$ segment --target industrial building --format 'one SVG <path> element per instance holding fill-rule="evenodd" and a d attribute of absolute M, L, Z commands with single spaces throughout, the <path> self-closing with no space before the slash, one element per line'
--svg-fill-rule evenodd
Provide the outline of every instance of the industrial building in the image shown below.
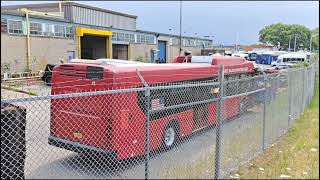
<path fill-rule="evenodd" d="M 175 56 L 179 55 L 180 41 L 180 37 L 176 35 L 145 31 L 136 29 L 136 24 L 137 16 L 127 14 L 71 2 L 64 2 L 60 3 L 52 3 L 25 5 L 3 6 L 1 8 L 1 72 L 15 72 L 36 71 L 43 70 L 46 64 L 57 64 L 62 61 L 67 62 L 73 58 L 89 59 L 106 58 L 122 59 L 155 63 L 155 62 L 162 63 L 172 62 Z M 181 44 L 182 52 L 189 51 L 194 55 L 201 55 L 201 49 L 212 48 L 212 40 L 205 38 L 190 37 L 182 36 L 182 42 Z"/>

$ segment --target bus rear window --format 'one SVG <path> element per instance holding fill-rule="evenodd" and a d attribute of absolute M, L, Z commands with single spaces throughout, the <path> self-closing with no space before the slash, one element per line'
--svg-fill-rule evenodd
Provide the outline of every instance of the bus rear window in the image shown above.
<path fill-rule="evenodd" d="M 103 79 L 103 68 L 101 67 L 88 66 L 87 69 L 87 79 Z"/>

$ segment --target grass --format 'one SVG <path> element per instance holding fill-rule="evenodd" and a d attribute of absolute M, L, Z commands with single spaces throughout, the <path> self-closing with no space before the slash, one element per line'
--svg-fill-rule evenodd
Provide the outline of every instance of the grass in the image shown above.
<path fill-rule="evenodd" d="M 16 92 L 18 92 L 26 94 L 33 96 L 37 96 L 37 94 L 33 92 L 29 92 L 18 89 L 13 87 L 1 85 L 1 89 L 4 89 Z"/>
<path fill-rule="evenodd" d="M 275 179 L 280 178 L 281 175 L 287 175 L 287 178 L 300 179 L 319 179 L 319 103 L 319 75 L 317 75 L 315 87 L 315 94 L 309 107 L 307 108 L 302 116 L 296 120 L 285 136 L 281 138 L 278 142 L 266 150 L 264 154 L 258 157 L 245 166 L 240 167 L 236 174 L 240 175 L 240 178 L 245 179 L 249 178 L 262 179 Z M 259 170 L 259 168 L 263 168 L 265 170 Z"/>

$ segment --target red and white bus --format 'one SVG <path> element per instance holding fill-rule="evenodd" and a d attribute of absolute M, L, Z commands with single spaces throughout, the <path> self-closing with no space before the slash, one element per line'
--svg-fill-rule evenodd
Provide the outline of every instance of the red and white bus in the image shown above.
<path fill-rule="evenodd" d="M 119 93 L 55 99 L 51 99 L 51 116 L 49 144 L 76 152 L 81 152 L 85 150 L 110 153 L 120 160 L 145 154 L 145 136 L 146 110 L 145 91 L 132 91 L 134 92 Z M 205 63 L 186 63 L 154 64 L 107 59 L 89 60 L 73 60 L 69 63 L 58 65 L 53 70 L 51 94 L 59 94 L 120 89 L 127 88 L 139 88 L 144 87 L 136 71 L 138 68 L 146 83 L 151 86 L 165 85 L 169 83 L 180 83 L 205 81 L 217 79 L 220 64 L 224 64 L 226 77 L 232 79 L 249 76 L 254 76 L 254 67 L 252 63 L 240 57 L 222 57 L 213 58 L 211 64 Z M 217 97 L 217 93 L 212 91 L 212 86 L 186 88 L 152 90 L 150 96 L 150 106 L 152 111 L 160 107 L 164 109 L 150 114 L 150 151 L 162 147 L 171 148 L 177 140 L 185 137 L 202 128 L 211 126 L 216 123 L 217 109 L 217 102 L 206 103 L 195 106 L 185 106 L 180 108 L 165 110 L 165 107 L 197 101 L 201 101 Z M 224 112 L 223 116 L 227 118 L 239 115 L 242 97 L 234 97 L 224 101 L 224 106 L 228 108 L 228 113 Z"/>

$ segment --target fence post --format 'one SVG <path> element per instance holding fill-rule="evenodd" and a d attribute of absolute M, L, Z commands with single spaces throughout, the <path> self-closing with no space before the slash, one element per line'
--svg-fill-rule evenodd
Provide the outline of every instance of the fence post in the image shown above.
<path fill-rule="evenodd" d="M 223 105 L 224 99 L 223 101 L 224 93 L 224 88 L 223 90 L 224 82 L 224 66 L 222 63 L 219 67 L 219 79 L 218 79 L 220 84 L 218 85 L 220 86 L 219 88 L 220 92 L 219 103 L 217 122 L 216 129 L 216 137 L 215 156 L 215 166 L 214 179 L 218 179 L 220 175 L 220 159 L 221 153 L 220 155 L 221 143 L 221 128 L 223 116 Z"/>
<path fill-rule="evenodd" d="M 291 88 L 292 90 L 291 83 L 291 72 L 289 68 L 288 71 L 288 79 L 287 77 L 288 83 L 288 99 L 289 103 L 288 112 L 289 110 L 288 115 L 288 127 L 290 127 L 291 121 L 291 100 L 292 92 Z"/>
<path fill-rule="evenodd" d="M 301 109 L 301 113 L 300 114 L 302 115 L 304 111 L 304 93 L 305 79 L 305 67 L 303 67 L 302 72 L 303 72 L 302 79 L 302 84 L 303 82 L 302 87 L 302 98 Z"/>
<path fill-rule="evenodd" d="M 262 150 L 265 151 L 265 138 L 266 124 L 265 126 L 266 122 L 265 123 L 266 119 L 266 113 L 267 97 L 267 76 L 268 75 L 264 74 L 264 85 L 265 89 L 264 94 L 264 100 L 263 113 L 262 132 Z"/>
<path fill-rule="evenodd" d="M 148 84 L 146 82 L 138 69 L 136 71 L 139 77 L 145 88 L 145 95 L 146 101 L 145 99 L 146 109 L 146 117 L 145 130 L 146 128 L 145 135 L 145 141 L 146 139 L 145 148 L 145 179 L 149 179 L 149 169 L 150 151 L 150 88 Z"/>

